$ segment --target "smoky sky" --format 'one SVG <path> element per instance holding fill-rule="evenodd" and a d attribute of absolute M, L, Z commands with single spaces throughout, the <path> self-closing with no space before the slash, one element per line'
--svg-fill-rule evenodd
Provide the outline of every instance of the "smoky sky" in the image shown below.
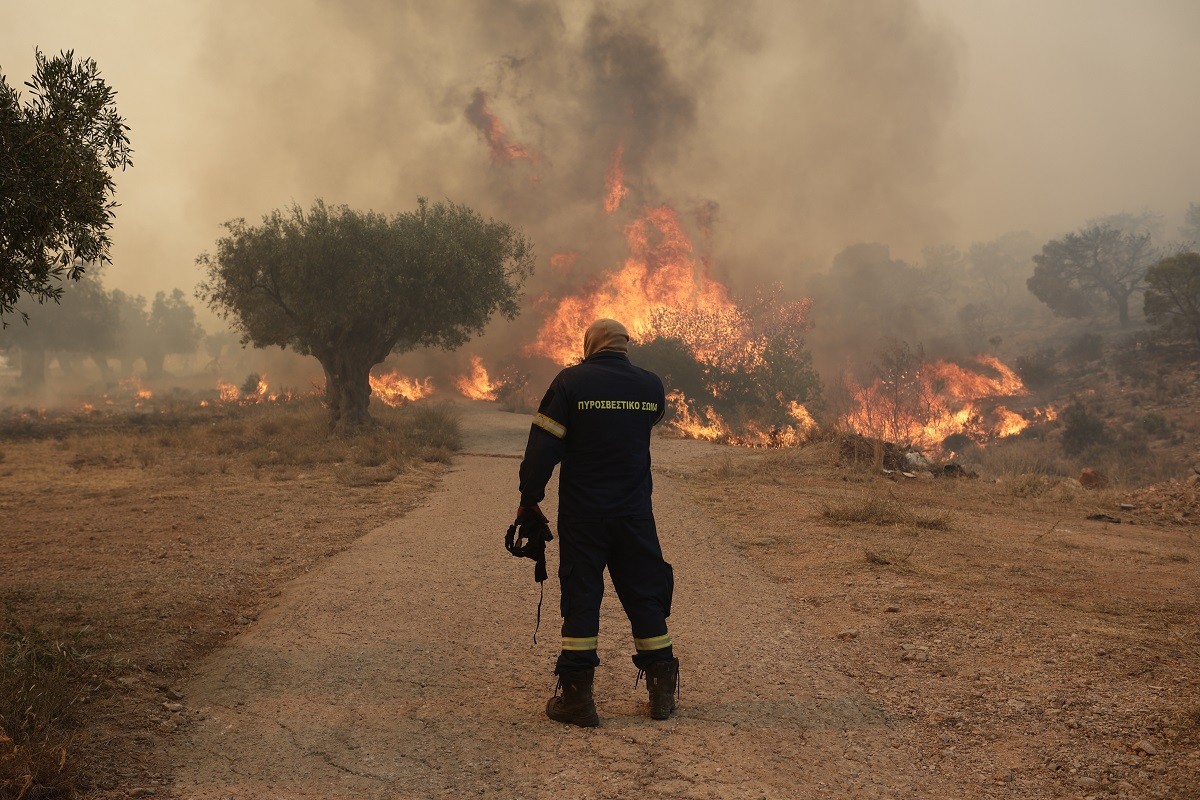
<path fill-rule="evenodd" d="M 136 167 L 120 177 L 112 284 L 143 293 L 196 285 L 195 255 L 212 247 L 222 221 L 315 199 L 387 212 L 413 208 L 418 195 L 461 202 L 527 229 L 543 261 L 532 291 L 552 281 L 546 262 L 554 252 L 573 250 L 582 273 L 614 267 L 622 258 L 621 228 L 642 204 L 670 203 L 686 214 L 715 209 L 714 272 L 740 291 L 769 279 L 802 293 L 807 276 L 828 269 L 835 253 L 855 242 L 884 242 L 901 255 L 916 255 L 924 244 L 991 239 L 1013 229 L 1054 236 L 1100 214 L 1151 208 L 1177 218 L 1200 182 L 1200 161 L 1192 157 L 1198 58 L 1191 42 L 1200 20 L 1193 4 L 1010 0 L 807 0 L 803 2 L 633 2 L 314 0 L 172 4 L 23 1 L 9 4 L 0 38 L 0 70 L 18 84 L 32 71 L 34 45 L 48 51 L 70 48 L 97 60 L 130 124 Z M 530 157 L 497 164 L 467 111 L 480 92 L 509 135 Z M 621 146 L 631 194 L 611 218 L 600 206 L 605 174 L 617 146 Z"/>

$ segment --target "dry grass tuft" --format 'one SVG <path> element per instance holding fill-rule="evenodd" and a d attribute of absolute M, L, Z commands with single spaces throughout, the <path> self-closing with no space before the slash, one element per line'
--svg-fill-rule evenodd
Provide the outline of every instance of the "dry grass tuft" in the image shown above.
<path fill-rule="evenodd" d="M 77 708 L 94 690 L 94 667 L 79 648 L 77 636 L 67 641 L 55 639 L 36 629 L 22 627 L 10 619 L 0 637 L 0 797 L 40 797 L 73 796 L 77 787 L 78 767 L 72 734 L 78 724 Z"/>
<path fill-rule="evenodd" d="M 837 525 L 867 524 L 879 526 L 889 526 L 902 525 L 931 530 L 947 531 L 952 528 L 950 516 L 945 514 L 935 515 L 923 514 L 910 509 L 892 497 L 868 497 L 861 499 L 832 505 L 826 504 L 821 512 L 821 517 Z"/>
<path fill-rule="evenodd" d="M 423 462 L 449 463 L 454 452 L 462 448 L 461 416 L 452 404 L 417 404 L 398 409 L 376 409 L 377 424 L 348 436 L 331 436 L 326 410 L 316 401 L 301 400 L 293 403 L 233 409 L 208 416 L 183 416 L 173 421 L 156 418 L 154 422 L 114 419 L 107 429 L 82 428 L 71 431 L 64 440 L 64 449 L 74 454 L 66 461 L 73 469 L 115 469 L 135 465 L 147 469 L 161 467 L 178 476 L 198 477 L 218 472 L 225 475 L 235 461 L 250 465 L 259 477 L 265 474 L 278 478 L 295 470 L 338 467 L 337 477 L 348 485 L 364 485 L 394 478 L 410 465 Z"/>

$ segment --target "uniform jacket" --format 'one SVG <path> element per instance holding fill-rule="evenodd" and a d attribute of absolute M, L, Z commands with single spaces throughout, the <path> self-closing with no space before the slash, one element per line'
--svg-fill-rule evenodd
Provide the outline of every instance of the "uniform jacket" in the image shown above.
<path fill-rule="evenodd" d="M 651 497 L 652 486 L 649 444 L 651 429 L 662 419 L 665 409 L 665 390 L 659 376 L 631 364 L 624 352 L 600 351 L 579 364 L 562 370 L 553 381 L 535 415 L 520 472 L 521 505 L 526 506 L 541 502 L 555 465 L 560 463 L 559 515 L 567 516 L 631 516 L 652 514 Z"/>

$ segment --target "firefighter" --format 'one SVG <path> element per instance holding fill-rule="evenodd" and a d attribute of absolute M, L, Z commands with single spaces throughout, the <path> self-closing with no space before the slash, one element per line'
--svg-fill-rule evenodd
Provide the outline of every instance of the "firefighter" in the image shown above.
<path fill-rule="evenodd" d="M 611 319 L 600 319 L 590 325 L 583 338 L 584 361 L 560 371 L 545 394 L 534 418 L 520 470 L 520 503 L 517 522 L 547 522 L 538 505 L 555 466 L 561 462 L 558 519 L 560 546 L 559 580 L 561 585 L 562 647 L 555 668 L 559 683 L 545 710 L 552 720 L 587 727 L 600 725 L 592 693 L 594 670 L 601 663 L 596 653 L 606 566 L 632 628 L 638 677 L 645 676 L 652 719 L 666 720 L 675 708 L 679 666 L 665 620 L 670 614 L 674 583 L 672 567 L 663 557 L 652 512 L 650 430 L 664 417 L 665 391 L 659 376 L 631 364 L 627 355 L 629 336 L 623 325 Z"/>

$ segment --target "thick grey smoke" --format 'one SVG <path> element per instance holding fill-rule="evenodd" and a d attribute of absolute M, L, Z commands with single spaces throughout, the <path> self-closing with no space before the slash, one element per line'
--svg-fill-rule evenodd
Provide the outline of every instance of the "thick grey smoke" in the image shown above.
<path fill-rule="evenodd" d="M 387 210 L 411 207 L 417 194 L 454 199 L 528 228 L 544 260 L 559 251 L 576 251 L 575 277 L 618 266 L 625 251 L 620 228 L 645 204 L 670 203 L 688 218 L 696 212 L 718 221 L 712 235 L 714 273 L 736 289 L 747 290 L 763 280 L 784 280 L 793 291 L 804 292 L 804 274 L 823 267 L 845 243 L 872 239 L 912 247 L 945 234 L 939 198 L 943 130 L 954 107 L 958 77 L 955 40 L 947 30 L 930 23 L 914 0 L 867 4 L 838 2 L 777 3 L 527 2 L 396 3 L 382 0 L 268 4 L 209 18 L 203 70 L 226 94 L 209 129 L 219 131 L 197 160 L 198 207 L 213 221 L 323 196 L 330 201 Z M 605 175 L 619 147 L 629 194 L 611 217 L 603 209 Z M 530 289 L 562 288 L 562 276 L 546 268 Z M 491 114 L 503 127 L 502 140 L 490 139 Z"/>

